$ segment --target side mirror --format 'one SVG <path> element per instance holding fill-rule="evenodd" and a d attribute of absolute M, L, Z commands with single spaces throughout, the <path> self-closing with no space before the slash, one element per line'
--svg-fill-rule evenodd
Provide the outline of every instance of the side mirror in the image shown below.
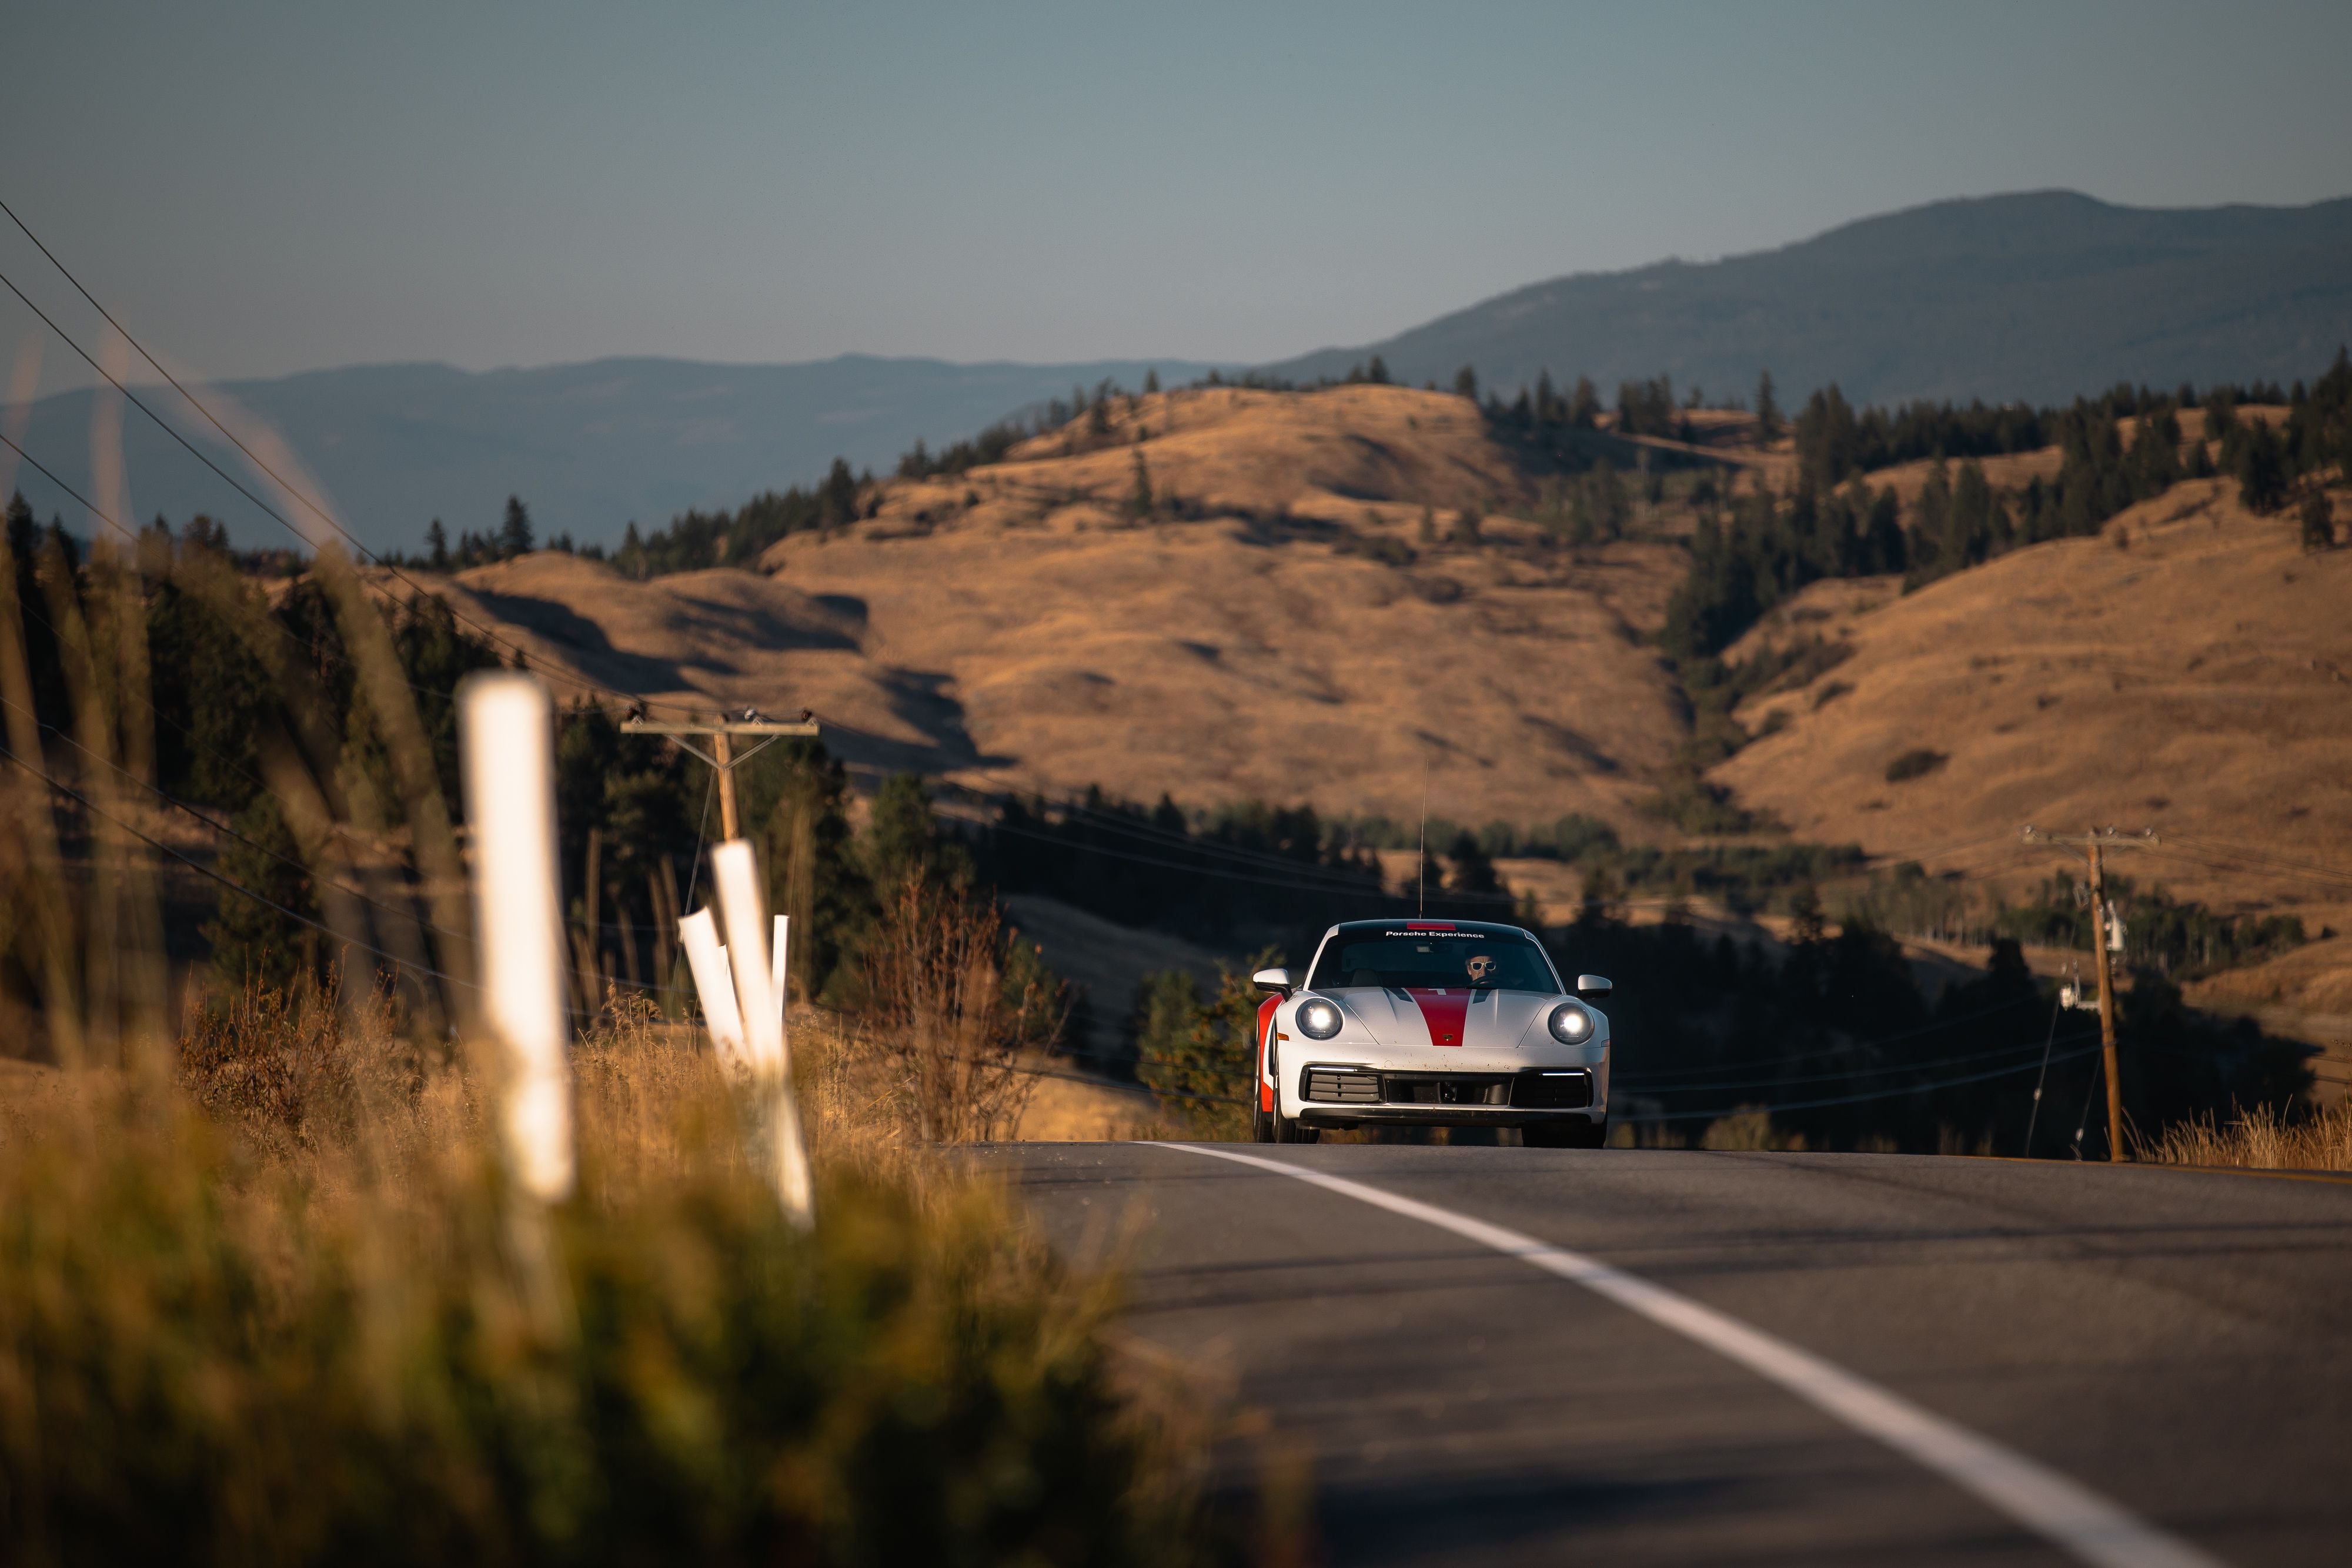
<path fill-rule="evenodd" d="M 1581 974 L 1577 977 L 1573 992 L 1580 1000 L 1596 1001 L 1608 998 L 1613 992 L 1613 985 L 1608 978 L 1592 974 Z"/>
<path fill-rule="evenodd" d="M 1253 977 L 1253 982 L 1260 990 L 1273 993 L 1287 998 L 1294 988 L 1288 971 L 1284 967 L 1272 967 L 1257 971 Z"/>

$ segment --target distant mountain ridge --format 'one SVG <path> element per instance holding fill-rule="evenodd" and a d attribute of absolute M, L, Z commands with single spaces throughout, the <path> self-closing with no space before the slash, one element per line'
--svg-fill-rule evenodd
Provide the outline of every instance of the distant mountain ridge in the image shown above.
<path fill-rule="evenodd" d="M 278 429 L 326 488 L 347 524 L 374 550 L 415 550 L 436 516 L 451 534 L 495 529 L 508 494 L 524 497 L 541 537 L 568 531 L 583 543 L 617 541 L 628 521 L 656 528 L 688 507 L 733 507 L 759 491 L 816 481 L 835 455 L 885 472 L 919 437 L 936 448 L 1024 407 L 1110 378 L 1133 390 L 1153 367 L 1168 381 L 1189 381 L 1210 368 L 1192 361 L 1125 360 L 1042 365 L 850 356 L 784 365 L 734 365 L 641 357 L 475 373 L 432 362 L 361 366 L 223 384 L 222 392 Z M 132 508 L 142 519 L 211 513 L 247 549 L 292 541 L 132 409 L 122 421 Z M 36 405 L 26 447 L 83 495 L 89 495 L 91 392 L 53 395 Z M 29 471 L 18 482 L 45 520 L 57 511 L 77 533 L 100 527 Z M 167 389 L 142 398 L 194 438 L 205 428 Z M 206 445 L 215 459 L 242 475 L 223 447 Z"/>
<path fill-rule="evenodd" d="M 2352 337 L 2352 197 L 2293 208 L 2135 209 L 2050 190 L 1934 204 L 1849 224 L 1786 247 L 1700 265 L 1678 262 L 1538 282 L 1362 348 L 1324 350 L 1265 367 L 1293 380 L 1338 377 L 1378 352 L 1397 380 L 1448 385 L 1463 363 L 1507 395 L 1547 369 L 1559 383 L 1588 375 L 1612 398 L 1619 381 L 1670 374 L 1678 391 L 1748 396 L 1769 367 L 1787 404 L 1833 381 L 1858 404 L 1922 397 L 2061 402 L 2124 381 L 2154 384 L 2311 377 Z M 1208 364 L 1168 359 L 1035 365 L 848 356 L 787 365 L 729 365 L 643 357 L 476 373 L 440 364 L 377 364 L 226 384 L 224 391 L 281 430 L 371 548 L 416 549 L 432 517 L 456 534 L 493 529 L 509 492 L 528 501 L 541 534 L 614 543 L 630 519 L 655 528 L 688 507 L 733 507 L 762 489 L 814 481 L 836 455 L 881 472 L 919 437 L 936 449 L 1020 409 L 1108 377 L 1133 390 L 1152 367 L 1172 386 L 1206 373 Z M 242 546 L 281 543 L 287 536 L 130 411 L 123 421 L 132 507 L 141 517 L 212 513 Z M 27 446 L 89 495 L 90 393 L 53 396 L 36 406 Z M 44 518 L 58 511 L 77 531 L 92 526 L 55 489 L 27 473 L 20 482 Z M 168 392 L 154 405 L 182 419 Z"/>
<path fill-rule="evenodd" d="M 1447 384 L 1465 362 L 1506 395 L 1548 370 L 1557 382 L 1589 375 L 1611 397 L 1620 381 L 1670 373 L 1678 389 L 1750 395 L 1760 370 L 1770 369 L 1784 401 L 1835 381 L 1856 403 L 1924 399 L 2063 401 L 2125 381 L 2163 386 L 2191 381 L 2309 378 L 2352 336 L 2352 197 L 2300 207 L 2126 208 L 2062 190 L 1941 202 L 1848 224 L 1785 247 L 1696 265 L 1672 260 L 1622 272 L 1570 276 L 1525 287 L 1361 348 L 1320 350 L 1269 367 L 1295 380 L 1341 374 L 1378 352 L 1396 379 Z"/>

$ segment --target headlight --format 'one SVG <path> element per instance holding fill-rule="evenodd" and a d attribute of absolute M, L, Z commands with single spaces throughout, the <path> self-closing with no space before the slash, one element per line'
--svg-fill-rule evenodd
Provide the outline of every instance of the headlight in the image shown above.
<path fill-rule="evenodd" d="M 1547 1019 L 1549 1031 L 1555 1039 L 1565 1044 L 1580 1045 L 1592 1038 L 1595 1029 L 1593 1014 L 1575 1001 L 1562 1002 L 1553 1009 Z"/>
<path fill-rule="evenodd" d="M 1329 1040 L 1340 1030 L 1342 1020 L 1340 1009 L 1333 1003 L 1324 998 L 1313 998 L 1303 1002 L 1297 1009 L 1295 1018 L 1296 1024 L 1301 1033 L 1313 1040 Z"/>

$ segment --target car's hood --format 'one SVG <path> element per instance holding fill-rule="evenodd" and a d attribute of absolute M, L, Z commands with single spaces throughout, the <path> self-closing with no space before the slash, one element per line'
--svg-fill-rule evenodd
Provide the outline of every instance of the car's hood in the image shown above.
<path fill-rule="evenodd" d="M 1475 990 L 1466 988 L 1388 989 L 1363 988 L 1324 992 L 1347 1009 L 1377 1043 L 1389 1046 L 1505 1048 L 1518 1046 L 1541 1014 L 1562 999 L 1559 996 L 1512 990 Z"/>

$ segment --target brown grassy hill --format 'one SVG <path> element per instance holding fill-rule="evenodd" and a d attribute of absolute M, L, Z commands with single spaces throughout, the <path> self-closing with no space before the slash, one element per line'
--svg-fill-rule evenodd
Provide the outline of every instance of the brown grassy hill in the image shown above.
<path fill-rule="evenodd" d="M 1672 545 L 1623 543 L 1581 552 L 1554 549 L 1509 507 L 1527 508 L 1530 486 L 1462 399 L 1394 387 L 1352 386 L 1297 394 L 1213 388 L 1114 402 L 1108 432 L 1082 421 L 961 476 L 882 485 L 872 517 L 830 537 L 793 536 L 763 559 L 772 576 L 711 570 L 635 583 L 593 562 L 543 554 L 462 573 L 451 583 L 467 612 L 504 622 L 542 660 L 641 695 L 787 712 L 807 706 L 835 725 L 836 747 L 863 765 L 919 768 L 982 787 L 1103 788 L 1139 799 L 1312 800 L 1324 811 L 1414 814 L 1426 784 L 1432 811 L 1459 819 L 1539 821 L 1578 810 L 1637 829 L 1634 804 L 1685 732 L 1670 677 L 1639 635 L 1658 623 L 1683 562 Z M 1140 517 L 1130 509 L 1139 456 L 1156 504 Z M 1461 538 L 1465 510 L 1485 514 L 1475 539 Z"/>
<path fill-rule="evenodd" d="M 2312 925 L 2352 925 L 2352 893 L 2295 873 L 2298 862 L 2352 869 L 2352 551 L 2305 555 L 2289 517 L 2250 516 L 2222 481 L 2188 482 L 2112 519 L 2102 538 L 2039 545 L 1897 598 L 1891 584 L 1822 583 L 1796 597 L 1734 653 L 1791 632 L 1846 639 L 1853 656 L 1800 688 L 1751 699 L 1740 716 L 1753 728 L 1778 712 L 1786 727 L 1720 765 L 1714 776 L 1809 839 L 1842 840 L 2019 883 L 2045 875 L 2060 860 L 2014 842 L 2023 823 L 2074 832 L 2093 824 L 2155 828 L 2169 837 L 2163 852 L 2119 858 L 2125 874 L 2227 908 L 2301 910 Z M 1890 782 L 1889 765 L 1913 751 L 1937 757 L 1916 778 Z"/>

